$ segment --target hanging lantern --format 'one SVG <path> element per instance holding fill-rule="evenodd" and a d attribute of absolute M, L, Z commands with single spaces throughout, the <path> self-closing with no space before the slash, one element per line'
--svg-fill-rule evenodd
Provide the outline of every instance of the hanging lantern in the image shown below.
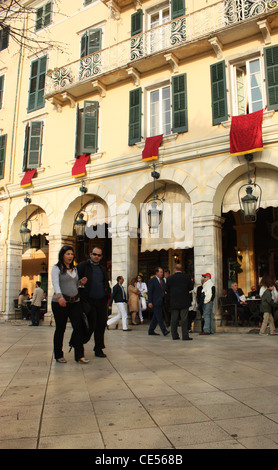
<path fill-rule="evenodd" d="M 153 165 L 153 170 L 151 174 L 153 178 L 154 185 L 153 194 L 153 198 L 148 201 L 146 205 L 146 209 L 147 223 L 149 228 L 149 232 L 152 233 L 157 233 L 163 216 L 163 201 L 156 195 L 155 190 L 155 182 L 160 176 L 160 175 L 155 169 L 155 162 Z M 158 210 L 158 200 L 162 206 L 162 209 Z"/>
<path fill-rule="evenodd" d="M 80 209 L 75 215 L 74 219 L 73 230 L 75 230 L 77 238 L 77 241 L 83 241 L 85 238 L 85 232 L 87 221 L 87 216 L 86 211 L 82 210 L 83 204 L 83 195 L 87 193 L 88 189 L 84 186 L 84 181 L 82 181 L 82 186 L 78 189 L 81 193 L 81 202 Z M 86 217 L 85 219 L 83 218 Z"/>
<path fill-rule="evenodd" d="M 261 187 L 256 183 L 251 181 L 250 174 L 249 163 L 252 159 L 254 155 L 244 155 L 247 161 L 248 169 L 248 182 L 240 187 L 238 193 L 238 197 L 240 206 L 245 222 L 255 222 L 257 218 L 257 211 L 259 210 L 261 201 L 262 191 Z M 245 188 L 246 195 L 242 196 L 242 193 Z M 254 189 L 258 195 L 253 194 Z"/>
<path fill-rule="evenodd" d="M 27 206 L 31 203 L 31 199 L 28 197 L 28 193 L 26 191 L 26 197 L 24 198 L 25 206 L 25 221 L 21 223 L 20 230 L 20 234 L 23 245 L 27 245 L 30 243 L 31 237 L 31 231 L 28 227 L 29 224 L 30 226 L 30 221 L 28 221 L 27 212 Z"/>

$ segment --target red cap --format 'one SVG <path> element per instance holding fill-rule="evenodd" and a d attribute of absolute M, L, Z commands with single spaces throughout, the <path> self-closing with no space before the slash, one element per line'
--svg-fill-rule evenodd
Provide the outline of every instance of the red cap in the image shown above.
<path fill-rule="evenodd" d="M 201 275 L 203 276 L 201 277 L 207 277 L 211 278 L 211 274 L 210 273 L 206 273 Z"/>

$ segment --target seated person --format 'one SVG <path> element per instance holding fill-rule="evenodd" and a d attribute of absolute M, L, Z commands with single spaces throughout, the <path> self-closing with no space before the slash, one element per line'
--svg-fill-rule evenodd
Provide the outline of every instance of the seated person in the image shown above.
<path fill-rule="evenodd" d="M 237 305 L 237 313 L 240 320 L 240 325 L 243 326 L 244 322 L 248 322 L 249 314 L 249 309 L 247 304 L 246 301 L 240 299 L 240 296 L 238 292 L 238 285 L 235 281 L 228 290 L 227 295 L 227 304 Z M 230 312 L 232 316 L 234 313 L 234 307 L 228 305 L 227 308 L 229 312 Z"/>
<path fill-rule="evenodd" d="M 18 303 L 18 307 L 20 307 L 22 315 L 22 318 L 28 319 L 29 318 L 31 313 L 30 310 L 27 305 L 27 300 L 29 300 L 28 290 L 27 288 L 23 288 L 21 292 L 19 294 Z"/>
<path fill-rule="evenodd" d="M 248 298 L 255 297 L 259 296 L 259 290 L 255 287 L 257 286 L 251 286 L 251 289 L 249 293 L 248 291 Z"/>

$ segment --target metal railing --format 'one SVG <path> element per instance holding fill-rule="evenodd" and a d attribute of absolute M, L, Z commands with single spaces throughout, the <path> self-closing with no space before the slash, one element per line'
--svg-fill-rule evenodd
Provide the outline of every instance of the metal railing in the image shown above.
<path fill-rule="evenodd" d="M 110 46 L 59 68 L 47 71 L 45 91 L 46 96 L 66 91 L 69 87 L 83 83 L 124 66 L 132 66 L 132 63 L 161 51 L 169 52 L 174 48 L 222 29 L 271 11 L 278 7 L 278 0 L 225 0 L 174 20 Z"/>

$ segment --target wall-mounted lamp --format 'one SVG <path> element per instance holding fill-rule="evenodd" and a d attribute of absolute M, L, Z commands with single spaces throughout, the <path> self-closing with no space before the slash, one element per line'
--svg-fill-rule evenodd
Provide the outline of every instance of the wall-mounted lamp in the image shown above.
<path fill-rule="evenodd" d="M 153 170 L 151 174 L 153 178 L 154 187 L 153 190 L 153 197 L 148 201 L 147 201 L 145 210 L 146 210 L 147 223 L 149 228 L 149 232 L 152 233 L 157 233 L 159 228 L 159 224 L 161 223 L 163 215 L 163 200 L 158 197 L 155 192 L 155 182 L 158 178 L 159 180 L 160 175 L 156 170 L 155 163 L 153 163 Z M 160 204 L 162 209 L 158 209 L 158 201 Z"/>
<path fill-rule="evenodd" d="M 73 230 L 75 230 L 77 238 L 77 241 L 83 241 L 85 237 L 85 231 L 87 220 L 87 216 L 86 211 L 83 210 L 83 195 L 87 193 L 88 189 L 84 186 L 84 182 L 82 179 L 82 186 L 78 189 L 81 193 L 81 204 L 80 209 L 75 215 L 74 219 Z"/>
<path fill-rule="evenodd" d="M 261 187 L 256 183 L 251 181 L 250 175 L 250 171 L 249 164 L 252 159 L 253 159 L 253 154 L 244 155 L 247 162 L 248 170 L 248 182 L 240 187 L 238 193 L 238 197 L 241 211 L 242 211 L 245 222 L 255 222 L 257 218 L 257 211 L 259 210 L 261 201 L 262 191 Z M 259 193 L 257 197 L 253 193 L 254 190 L 258 190 Z M 242 194 L 243 189 L 245 189 L 246 193 L 243 197 Z"/>
<path fill-rule="evenodd" d="M 31 235 L 31 229 L 29 228 L 31 225 L 30 221 L 28 220 L 27 213 L 27 208 L 28 206 L 31 202 L 31 198 L 28 197 L 28 193 L 26 191 L 26 195 L 24 199 L 25 205 L 25 221 L 21 223 L 20 230 L 20 234 L 23 245 L 27 245 L 30 243 Z"/>

